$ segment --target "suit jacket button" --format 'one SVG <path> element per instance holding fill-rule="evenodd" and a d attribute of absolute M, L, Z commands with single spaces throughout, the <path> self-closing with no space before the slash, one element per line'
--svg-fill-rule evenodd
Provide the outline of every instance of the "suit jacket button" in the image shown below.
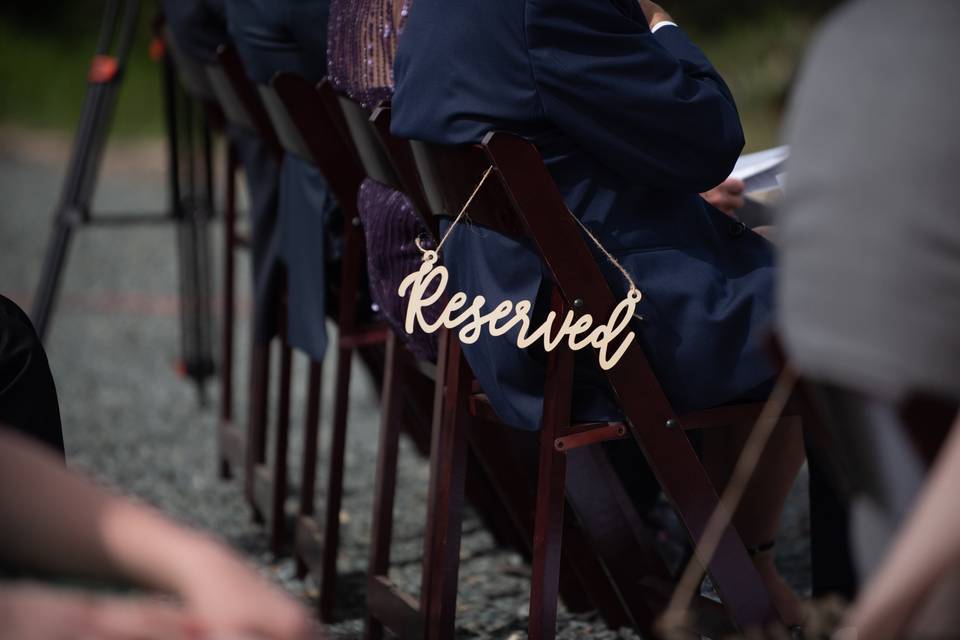
<path fill-rule="evenodd" d="M 732 221 L 729 228 L 730 233 L 732 237 L 737 237 L 743 234 L 746 229 L 746 225 L 739 221 Z"/>

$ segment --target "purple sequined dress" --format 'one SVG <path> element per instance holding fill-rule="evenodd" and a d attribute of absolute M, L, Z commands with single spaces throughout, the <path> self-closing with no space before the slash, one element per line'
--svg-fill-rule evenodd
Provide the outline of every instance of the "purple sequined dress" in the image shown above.
<path fill-rule="evenodd" d="M 402 327 L 407 305 L 396 293 L 402 279 L 419 268 L 422 259 L 414 241 L 420 236 L 430 236 L 406 195 L 368 177 L 360 189 L 358 207 L 366 238 L 369 282 L 371 296 L 395 331 L 404 338 L 415 356 L 436 361 L 437 347 L 435 337 L 417 330 L 409 336 Z M 369 109 L 393 96 L 393 63 L 398 39 L 413 0 L 334 0 L 331 4 L 328 62 L 328 72 L 334 87 Z M 434 320 L 440 312 L 438 304 L 423 314 L 430 320 Z"/>
<path fill-rule="evenodd" d="M 369 109 L 393 96 L 393 65 L 398 40 L 413 0 L 332 0 L 330 12 L 330 30 L 328 36 L 328 74 L 334 86 Z"/>

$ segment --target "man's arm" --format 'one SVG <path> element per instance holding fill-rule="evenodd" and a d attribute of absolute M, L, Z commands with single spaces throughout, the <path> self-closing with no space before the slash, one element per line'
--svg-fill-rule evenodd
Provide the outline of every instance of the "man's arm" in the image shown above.
<path fill-rule="evenodd" d="M 743 134 L 735 104 L 726 84 L 702 54 L 677 27 L 661 28 L 653 35 L 639 4 L 628 10 L 611 2 L 587 0 L 527 0 L 526 30 L 532 68 L 545 116 L 599 160 L 631 182 L 649 187 L 698 193 L 709 190 L 727 179 L 743 145 Z M 661 11 L 653 11 L 654 21 L 669 15 Z"/>

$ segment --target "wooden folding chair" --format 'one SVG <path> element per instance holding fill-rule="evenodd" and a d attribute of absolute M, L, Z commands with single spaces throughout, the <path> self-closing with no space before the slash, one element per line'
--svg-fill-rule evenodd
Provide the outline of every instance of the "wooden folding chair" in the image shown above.
<path fill-rule="evenodd" d="M 373 136 L 374 131 L 363 109 L 347 97 L 334 95 L 328 83 L 322 83 L 315 94 L 304 80 L 291 74 L 279 74 L 272 84 L 272 91 L 262 90 L 263 97 L 285 147 L 314 163 L 325 175 L 341 203 L 348 203 L 344 209 L 347 216 L 355 214 L 357 179 L 355 159 L 366 174 L 386 184 L 401 186 Z M 330 619 L 334 602 L 339 519 L 334 517 L 338 512 L 342 492 L 343 454 L 345 439 L 347 397 L 345 387 L 337 396 L 325 528 L 322 536 L 313 518 L 313 502 L 317 432 L 315 421 L 308 421 L 300 512 L 297 529 L 297 550 L 301 571 L 309 566 L 320 580 L 320 614 L 325 619 Z M 417 443 L 425 439 L 413 414 L 421 413 L 424 376 L 431 380 L 435 366 L 422 362 L 405 370 L 402 365 L 412 362 L 399 355 L 395 344 L 388 344 L 384 383 L 384 424 L 396 428 L 383 437 L 394 435 L 392 455 L 394 473 L 377 477 L 392 479 L 378 482 L 378 496 L 383 496 L 380 486 L 395 479 L 396 445 L 401 423 Z M 516 546 L 516 530 L 493 487 L 478 466 L 469 477 L 467 492 L 499 542 L 510 541 Z M 384 326 L 360 327 L 353 318 L 343 317 L 343 310 L 350 308 L 345 299 L 356 300 L 356 294 L 347 294 L 355 285 L 344 281 L 341 285 L 341 325 L 349 328 L 341 333 L 349 349 L 351 341 L 361 344 L 377 344 L 381 336 L 388 336 Z M 345 279 L 353 279 L 362 268 L 363 245 L 353 246 L 352 241 L 364 242 L 358 226 L 348 216 L 347 245 L 342 273 Z M 587 608 L 589 600 L 568 581 L 568 603 L 581 610 Z M 411 157 L 403 177 L 416 179 Z M 406 413 L 401 412 L 396 398 L 406 398 Z M 381 451 L 381 457 L 390 456 L 391 449 L 388 445 Z M 349 362 L 341 352 L 340 364 Z M 386 536 L 388 551 L 390 533 L 387 529 Z M 397 383 L 402 376 L 406 379 L 402 386 Z M 525 508 L 533 508 L 531 499 Z"/>
<path fill-rule="evenodd" d="M 625 606 L 622 596 L 616 590 L 601 559 L 637 546 L 639 537 L 651 542 L 604 455 L 576 456 L 580 480 L 573 482 L 575 499 L 571 501 L 583 518 L 565 521 L 560 590 L 568 609 L 576 612 L 598 608 L 604 620 L 615 629 L 649 613 Z M 375 496 L 371 557 L 368 573 L 366 638 L 381 638 L 385 627 L 404 639 L 422 637 L 427 625 L 430 585 L 436 581 L 429 552 L 425 552 L 420 602 L 399 590 L 388 577 L 395 491 L 400 411 L 398 399 L 403 396 L 403 382 L 431 365 L 417 361 L 394 335 L 388 345 L 382 401 L 383 407 Z M 472 492 L 469 479 L 484 478 L 495 495 L 495 505 L 478 505 L 481 513 L 494 507 L 497 513 L 507 514 L 512 522 L 511 546 L 529 558 L 534 530 L 533 514 L 536 498 L 537 435 L 500 424 L 490 410 L 469 422 L 466 454 L 458 447 L 445 450 L 436 439 L 430 453 L 435 485 L 449 486 L 449 478 L 439 474 L 464 467 L 460 460 L 466 460 L 467 496 L 477 507 L 475 486 Z M 390 107 L 380 106 L 370 118 L 396 175 L 376 178 L 387 185 L 407 192 L 428 229 L 436 225 L 423 193 L 408 143 L 389 134 Z M 654 583 L 668 579 L 665 565 L 654 566 L 637 555 L 615 563 L 614 571 L 632 577 L 643 574 Z M 443 535 L 458 537 L 463 485 L 430 518 L 458 524 Z M 445 389 L 443 372 L 436 376 L 434 439 L 440 434 L 438 427 Z M 452 366 L 450 355 L 440 355 L 440 366 Z M 442 350 L 448 348 L 445 337 L 441 337 Z"/>
<path fill-rule="evenodd" d="M 555 634 L 558 576 L 564 512 L 564 492 L 577 509 L 589 510 L 590 502 L 577 498 L 570 485 L 577 475 L 567 473 L 568 466 L 579 465 L 590 450 L 581 448 L 628 434 L 639 447 L 694 543 L 702 536 L 707 520 L 718 503 L 717 495 L 686 434 L 690 430 L 721 427 L 755 421 L 763 405 L 756 403 L 727 406 L 685 414 L 677 413 L 666 398 L 640 347 L 634 342 L 620 362 L 606 374 L 625 418 L 624 424 L 571 424 L 569 411 L 574 355 L 564 345 L 549 354 L 545 384 L 544 414 L 540 437 L 529 634 L 531 638 L 552 638 Z M 511 236 L 529 239 L 542 258 L 554 285 L 552 308 L 562 318 L 569 308 L 601 320 L 609 316 L 617 302 L 534 145 L 514 136 L 501 133 L 487 135 L 482 146 L 455 148 L 414 142 L 414 154 L 433 215 L 452 215 L 460 210 L 487 167 L 494 167 L 494 177 L 478 195 L 470 210 L 472 222 Z M 483 396 L 472 391 L 457 340 L 447 339 L 441 364 L 446 395 L 433 441 L 442 451 L 434 452 L 429 503 L 432 527 L 426 551 L 432 576 L 425 580 L 426 636 L 438 638 L 452 637 L 454 631 L 459 524 L 457 513 L 462 482 L 459 463 L 466 425 L 472 420 L 493 417 Z M 722 600 L 722 611 L 702 597 L 695 605 L 705 611 L 725 614 L 714 622 L 741 629 L 778 620 L 768 594 L 733 526 L 724 530 L 716 555 L 704 564 Z M 671 584 L 655 584 L 668 577 L 651 552 L 619 550 L 625 553 L 608 555 L 603 560 L 639 630 L 649 630 Z M 652 574 L 636 573 L 623 562 L 644 555 Z"/>
<path fill-rule="evenodd" d="M 249 243 L 238 234 L 236 228 L 236 170 L 238 166 L 236 153 L 231 144 L 228 154 L 228 173 L 224 227 L 225 256 L 224 281 L 223 369 L 219 439 L 221 467 L 224 473 L 244 459 L 244 490 L 256 521 L 264 521 L 264 514 L 270 514 L 270 546 L 273 553 L 279 553 L 282 547 L 284 524 L 283 506 L 287 488 L 286 447 L 288 433 L 291 353 L 285 339 L 286 324 L 283 310 L 278 310 L 282 346 L 279 387 L 279 402 L 275 460 L 272 471 L 266 466 L 267 417 L 270 376 L 270 344 L 259 344 L 252 336 L 249 388 L 250 404 L 246 439 L 242 436 L 233 419 L 233 381 L 232 376 L 235 279 L 235 248 Z M 231 45 L 220 45 L 217 54 L 218 64 L 206 67 L 207 76 L 228 122 L 237 129 L 256 135 L 266 144 L 278 164 L 282 162 L 283 152 L 266 111 L 247 75 L 237 53 Z"/>
<path fill-rule="evenodd" d="M 337 364 L 328 477 L 324 521 L 315 518 L 314 498 L 318 451 L 318 407 L 308 405 L 300 498 L 295 538 L 295 551 L 301 576 L 309 569 L 317 578 L 320 586 L 319 611 L 322 620 L 331 620 L 335 600 L 345 452 L 352 356 L 356 351 L 383 344 L 388 336 L 388 328 L 378 320 L 364 321 L 358 315 L 359 300 L 364 300 L 365 243 L 357 211 L 357 196 L 364 174 L 354 149 L 345 141 L 346 125 L 335 94 L 326 80 L 315 88 L 302 77 L 289 73 L 279 73 L 268 88 L 262 87 L 261 92 L 285 148 L 312 163 L 320 170 L 337 199 L 343 214 L 343 245 L 337 311 Z M 311 362 L 311 389 L 319 386 L 319 363 Z"/>
<path fill-rule="evenodd" d="M 430 437 L 425 425 L 430 421 L 429 400 L 417 392 L 425 387 L 436 388 L 436 363 L 418 359 L 403 346 L 403 342 L 391 331 L 388 340 L 383 380 L 381 430 L 375 494 L 371 557 L 368 579 L 368 598 L 376 600 L 378 590 L 386 583 L 389 564 L 399 436 L 402 427 L 417 441 Z M 466 495 L 499 545 L 511 547 L 528 556 L 530 551 L 524 543 L 524 529 L 532 529 L 532 518 L 527 526 L 526 515 L 532 512 L 533 500 L 515 500 L 516 489 L 524 480 L 518 471 L 529 467 L 521 462 L 511 466 L 503 465 L 499 447 L 492 444 L 484 447 L 473 441 L 467 453 Z M 426 211 L 426 203 L 407 143 L 389 135 L 389 107 L 379 107 L 372 117 L 366 109 L 348 96 L 339 95 L 338 99 L 352 144 L 368 177 L 384 185 L 407 194 L 416 211 Z M 592 602 L 567 566 L 562 582 L 566 603 L 573 609 L 582 611 L 592 608 Z M 436 237 L 435 221 L 432 216 L 421 216 L 429 233 Z M 375 616 L 368 619 L 369 634 L 379 628 Z M 582 549 L 571 544 L 571 557 L 582 558 Z"/>

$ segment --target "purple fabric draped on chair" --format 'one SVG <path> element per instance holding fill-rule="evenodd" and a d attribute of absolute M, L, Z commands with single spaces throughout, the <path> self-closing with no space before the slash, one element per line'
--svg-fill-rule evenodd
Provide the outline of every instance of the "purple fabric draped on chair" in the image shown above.
<path fill-rule="evenodd" d="M 418 327 L 413 334 L 407 334 L 403 326 L 407 307 L 408 298 L 400 298 L 396 293 L 402 279 L 421 265 L 421 255 L 415 243 L 418 236 L 430 237 L 405 194 L 368 178 L 361 187 L 358 204 L 366 238 L 369 283 L 371 296 L 395 332 L 404 339 L 409 348 L 418 358 L 435 361 L 437 357 L 437 342 L 434 336 L 423 332 Z M 435 304 L 424 311 L 424 316 L 431 322 L 437 320 L 442 306 Z M 421 242 L 426 247 L 431 247 L 435 244 L 432 238 Z"/>
<path fill-rule="evenodd" d="M 393 96 L 393 64 L 398 39 L 413 0 L 334 0 L 331 4 L 328 61 L 328 75 L 335 88 L 369 110 Z M 408 335 L 403 328 L 407 300 L 397 296 L 397 288 L 404 277 L 419 268 L 421 259 L 415 244 L 417 237 L 430 235 L 406 195 L 368 177 L 360 189 L 358 206 L 366 237 L 369 282 L 371 296 L 395 331 L 404 338 L 412 352 L 418 357 L 435 361 L 437 356 L 436 338 L 417 329 L 413 335 Z M 440 305 L 435 305 L 424 313 L 432 321 L 439 315 Z"/>

